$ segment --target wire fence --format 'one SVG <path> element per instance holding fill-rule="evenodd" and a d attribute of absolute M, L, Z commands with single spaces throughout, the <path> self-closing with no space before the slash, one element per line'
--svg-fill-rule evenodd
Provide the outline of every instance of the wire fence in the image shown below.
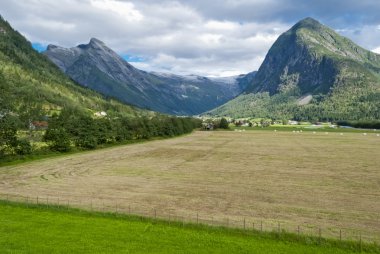
<path fill-rule="evenodd" d="M 262 219 L 258 218 L 244 217 L 237 219 L 231 216 L 217 217 L 199 212 L 193 213 L 186 212 L 180 214 L 175 211 L 164 211 L 153 208 L 137 206 L 127 204 L 123 201 L 118 202 L 110 199 L 93 198 L 89 198 L 84 201 L 83 199 L 51 197 L 47 196 L 35 196 L 35 197 L 10 194 L 0 194 L 0 199 L 6 201 L 24 203 L 26 206 L 31 205 L 59 206 L 63 208 L 76 208 L 88 211 L 140 216 L 159 220 L 163 220 L 169 223 L 173 222 L 185 224 L 195 224 L 246 230 L 250 230 L 258 232 L 292 233 L 301 236 L 307 236 L 319 239 L 323 238 L 344 241 L 352 241 L 360 243 L 372 243 L 376 245 L 380 245 L 380 236 L 375 232 L 361 230 L 343 227 L 339 228 L 335 227 L 321 227 L 317 225 L 312 225 L 304 223 L 300 224 L 287 221 Z"/>

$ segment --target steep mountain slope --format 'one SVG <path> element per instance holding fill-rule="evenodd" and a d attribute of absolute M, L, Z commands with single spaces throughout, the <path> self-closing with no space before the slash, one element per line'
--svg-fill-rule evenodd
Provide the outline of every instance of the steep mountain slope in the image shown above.
<path fill-rule="evenodd" d="M 201 113 L 216 107 L 239 95 L 246 87 L 249 84 L 242 82 L 238 82 L 244 77 L 238 77 L 231 79 L 213 79 L 197 76 L 181 76 L 169 74 L 155 73 L 149 73 L 135 68 L 123 59 L 98 39 L 92 38 L 88 44 L 82 45 L 68 49 L 50 44 L 44 54 L 49 57 L 59 68 L 73 79 L 84 86 L 100 92 L 105 95 L 117 98 L 123 101 L 143 108 L 147 108 L 166 113 L 181 115 L 191 115 Z"/>
<path fill-rule="evenodd" d="M 251 116 L 260 117 L 335 120 L 344 119 L 380 119 L 380 56 L 361 47 L 311 18 L 306 18 L 298 23 L 278 38 L 269 51 L 264 61 L 245 94 L 212 111 L 212 115 L 231 115 L 235 117 L 246 117 Z"/>
<path fill-rule="evenodd" d="M 84 88 L 75 83 L 66 76 L 48 59 L 34 50 L 31 45 L 23 36 L 13 29 L 4 19 L 0 17 L 0 110 L 0 117 L 7 113 L 17 114 L 26 125 L 28 121 L 37 120 L 46 115 L 52 114 L 65 107 L 75 108 L 82 111 L 91 112 L 105 111 L 109 114 L 128 116 L 133 116 L 143 114 L 150 114 L 150 112 L 141 110 L 121 103 L 114 100 L 106 100 L 100 94 Z"/>

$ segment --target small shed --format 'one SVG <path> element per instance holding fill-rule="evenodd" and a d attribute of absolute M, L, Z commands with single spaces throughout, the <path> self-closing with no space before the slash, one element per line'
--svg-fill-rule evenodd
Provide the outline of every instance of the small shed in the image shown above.
<path fill-rule="evenodd" d="M 48 127 L 48 122 L 46 121 L 34 121 L 30 123 L 29 128 L 31 130 L 46 130 Z"/>

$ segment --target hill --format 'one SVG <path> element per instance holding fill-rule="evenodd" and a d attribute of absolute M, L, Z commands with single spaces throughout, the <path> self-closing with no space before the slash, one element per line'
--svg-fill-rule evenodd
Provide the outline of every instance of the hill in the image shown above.
<path fill-rule="evenodd" d="M 170 114 L 181 115 L 192 115 L 199 114 L 216 107 L 239 95 L 245 89 L 248 84 L 244 79 L 245 75 L 228 78 L 208 78 L 194 75 L 184 76 L 163 73 L 147 72 L 137 69 L 127 62 L 101 41 L 93 37 L 89 43 L 70 48 L 65 48 L 53 45 L 49 45 L 47 49 L 43 54 L 49 57 L 59 68 L 73 79 L 82 85 L 90 88 L 108 96 L 114 97 L 124 102 L 132 104 L 139 107 Z M 248 79 L 254 74 L 248 74 Z"/>
<path fill-rule="evenodd" d="M 101 95 L 95 92 L 80 86 L 71 80 L 60 71 L 49 59 L 35 51 L 27 40 L 10 26 L 4 19 L 0 18 L 0 81 L 1 91 L 0 100 L 2 115 L 9 111 L 19 115 L 24 124 L 28 124 L 29 121 L 40 120 L 45 116 L 58 112 L 63 108 L 67 107 L 76 108 L 81 111 L 93 113 L 100 111 L 105 111 L 109 114 L 113 114 L 127 116 L 135 116 L 149 113 L 148 111 L 144 111 L 121 103 L 115 100 L 110 99 L 106 99 Z"/>
<path fill-rule="evenodd" d="M 289 30 L 281 35 L 270 49 L 256 75 L 244 94 L 210 112 L 211 115 L 242 117 L 261 117 L 314 120 L 335 120 L 348 119 L 352 120 L 375 119 L 380 119 L 380 55 L 374 53 L 362 48 L 334 31 L 311 18 L 306 18 L 297 23 Z"/>

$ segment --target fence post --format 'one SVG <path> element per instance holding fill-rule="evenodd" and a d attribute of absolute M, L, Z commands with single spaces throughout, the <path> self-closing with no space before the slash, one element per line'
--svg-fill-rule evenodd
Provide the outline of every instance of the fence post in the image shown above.
<path fill-rule="evenodd" d="M 156 209 L 154 209 L 154 215 L 155 221 L 157 217 L 156 210 Z"/>
<path fill-rule="evenodd" d="M 261 226 L 260 229 L 262 233 L 263 230 L 263 222 L 261 220 Z"/>
<path fill-rule="evenodd" d="M 199 223 L 199 215 L 197 211 L 197 226 Z"/>
<path fill-rule="evenodd" d="M 321 244 L 321 228 L 319 228 L 319 244 Z"/>
<path fill-rule="evenodd" d="M 252 229 L 254 232 L 255 228 L 255 224 L 256 223 L 252 222 Z"/>
<path fill-rule="evenodd" d="M 246 221 L 244 216 L 243 222 L 244 226 L 244 231 L 246 228 Z"/>
<path fill-rule="evenodd" d="M 297 231 L 298 237 L 300 234 L 300 226 L 298 224 Z"/>
<path fill-rule="evenodd" d="M 281 228 L 280 227 L 280 222 L 278 222 L 278 233 L 280 237 Z"/>
<path fill-rule="evenodd" d="M 37 197 L 36 201 L 38 206 L 39 203 L 39 197 L 37 195 Z"/>
<path fill-rule="evenodd" d="M 340 228 L 340 234 L 339 239 L 341 242 L 342 238 L 342 230 Z"/>

